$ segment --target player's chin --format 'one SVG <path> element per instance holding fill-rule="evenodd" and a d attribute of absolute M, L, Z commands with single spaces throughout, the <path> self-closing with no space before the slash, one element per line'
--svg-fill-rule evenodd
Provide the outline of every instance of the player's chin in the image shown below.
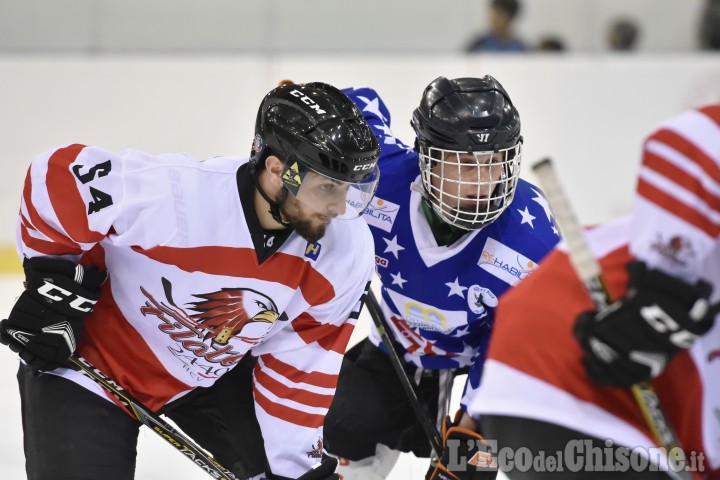
<path fill-rule="evenodd" d="M 314 243 L 324 237 L 329 222 L 324 222 L 314 218 L 312 221 L 306 222 L 296 226 L 296 231 L 309 242 Z"/>

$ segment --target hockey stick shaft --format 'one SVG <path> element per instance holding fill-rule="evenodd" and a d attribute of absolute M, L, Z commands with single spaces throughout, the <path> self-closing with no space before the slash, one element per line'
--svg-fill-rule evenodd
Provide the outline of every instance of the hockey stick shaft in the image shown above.
<path fill-rule="evenodd" d="M 437 459 L 442 458 L 442 442 L 441 437 L 437 429 L 432 423 L 419 401 L 416 393 L 406 373 L 398 353 L 395 348 L 395 343 L 388 332 L 389 329 L 379 303 L 371 289 L 368 289 L 367 300 L 367 304 L 370 315 L 381 338 L 385 345 L 392 364 L 405 390 L 412 407 L 428 439 Z"/>
<path fill-rule="evenodd" d="M 531 167 L 547 198 L 568 249 L 570 262 L 586 288 L 598 312 L 607 307 L 612 301 L 601 274 L 600 266 L 587 244 L 580 227 L 554 169 L 551 159 L 543 159 Z M 667 450 L 668 461 L 676 472 L 684 479 L 691 479 L 692 475 L 687 471 L 678 469 L 676 465 L 684 463 L 685 457 L 676 434 L 662 408 L 654 388 L 647 381 L 632 385 L 632 392 L 649 428 L 661 446 Z"/>
<path fill-rule="evenodd" d="M 81 356 L 73 355 L 68 360 L 73 369 L 79 370 L 89 378 L 98 384 L 114 397 L 140 422 L 145 425 L 178 450 L 213 478 L 220 480 L 239 480 L 233 473 L 221 465 L 206 453 L 196 444 L 169 424 L 158 415 L 152 412 L 123 388 Z"/>

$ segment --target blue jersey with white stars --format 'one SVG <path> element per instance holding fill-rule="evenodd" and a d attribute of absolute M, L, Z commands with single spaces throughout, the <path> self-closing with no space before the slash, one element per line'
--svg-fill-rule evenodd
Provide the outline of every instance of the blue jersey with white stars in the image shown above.
<path fill-rule="evenodd" d="M 417 151 L 394 137 L 390 129 L 390 113 L 376 92 L 369 88 L 353 88 L 344 91 L 360 108 L 377 137 L 381 148 L 379 166 L 381 174 L 376 196 L 364 214 L 374 236 L 377 271 L 382 283 L 383 311 L 398 344 L 404 348 L 404 359 L 419 367 L 433 369 L 469 367 L 470 390 L 477 388 L 498 298 L 512 286 L 528 275 L 560 239 L 546 200 L 538 188 L 523 180 L 519 180 L 512 204 L 496 221 L 479 230 L 469 232 L 451 245 L 439 246 L 435 240 L 421 207 L 421 187 Z M 369 339 L 384 349 L 374 325 Z"/>

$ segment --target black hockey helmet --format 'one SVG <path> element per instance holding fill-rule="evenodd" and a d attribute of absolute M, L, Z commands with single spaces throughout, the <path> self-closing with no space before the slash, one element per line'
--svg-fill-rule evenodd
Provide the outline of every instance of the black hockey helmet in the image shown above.
<path fill-rule="evenodd" d="M 425 88 L 419 107 L 414 110 L 411 124 L 416 133 L 422 184 L 425 195 L 435 212 L 447 223 L 466 230 L 478 229 L 497 219 L 511 204 L 519 178 L 522 140 L 519 115 L 502 85 L 492 77 L 488 75 L 481 78 L 467 78 L 449 79 L 439 76 Z M 462 178 L 457 178 L 462 170 Z"/>
<path fill-rule="evenodd" d="M 356 105 L 338 89 L 326 83 L 313 82 L 301 85 L 289 83 L 275 88 L 264 97 L 258 112 L 251 160 L 260 158 L 264 148 L 269 148 L 287 163 L 297 160 L 314 171 L 339 181 L 356 182 L 369 177 L 375 170 L 379 153 L 378 142 Z"/>
<path fill-rule="evenodd" d="M 380 151 L 377 139 L 358 108 L 346 95 L 336 88 L 326 83 L 313 82 L 301 85 L 287 82 L 271 91 L 262 100 L 257 116 L 254 140 L 250 158 L 251 166 L 257 170 L 258 163 L 265 158 L 268 149 L 284 161 L 285 165 L 281 178 L 286 189 L 313 210 L 325 212 L 327 202 L 333 202 L 335 207 L 333 218 L 347 219 L 359 217 L 373 198 L 379 176 L 377 163 Z M 309 171 L 325 179 L 325 185 L 320 185 L 316 176 L 311 182 L 304 181 Z M 274 216 L 279 214 L 274 202 L 261 191 L 270 205 Z"/>
<path fill-rule="evenodd" d="M 460 151 L 496 151 L 513 147 L 521 141 L 520 117 L 507 93 L 500 83 L 491 76 L 487 75 L 481 78 L 460 78 L 451 80 L 441 76 L 428 85 L 424 91 L 420 105 L 414 112 L 411 124 L 415 131 L 419 142 L 426 147 L 432 146 L 442 149 Z"/>

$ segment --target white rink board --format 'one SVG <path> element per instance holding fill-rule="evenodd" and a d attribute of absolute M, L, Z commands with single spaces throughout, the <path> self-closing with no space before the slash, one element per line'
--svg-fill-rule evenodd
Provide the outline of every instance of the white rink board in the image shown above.
<path fill-rule="evenodd" d="M 343 55 L 113 56 L 43 56 L 21 57 L 0 55 L 0 139 L 3 173 L 0 179 L 0 245 L 12 245 L 23 179 L 32 157 L 52 147 L 70 143 L 99 145 L 115 152 L 130 147 L 153 153 L 184 151 L 200 159 L 221 155 L 249 155 L 259 101 L 279 80 L 288 78 L 299 82 L 324 81 L 342 87 L 369 85 L 378 91 L 390 109 L 394 134 L 411 145 L 414 137 L 409 121 L 425 86 L 440 74 L 451 77 L 494 75 L 506 88 L 522 116 L 524 176 L 531 180 L 530 163 L 551 154 L 579 217 L 585 223 L 603 222 L 628 212 L 636 180 L 641 142 L 656 124 L 684 109 L 720 99 L 720 64 L 716 55 L 684 54 L 648 55 L 537 55 L 525 56 L 393 55 Z"/>

